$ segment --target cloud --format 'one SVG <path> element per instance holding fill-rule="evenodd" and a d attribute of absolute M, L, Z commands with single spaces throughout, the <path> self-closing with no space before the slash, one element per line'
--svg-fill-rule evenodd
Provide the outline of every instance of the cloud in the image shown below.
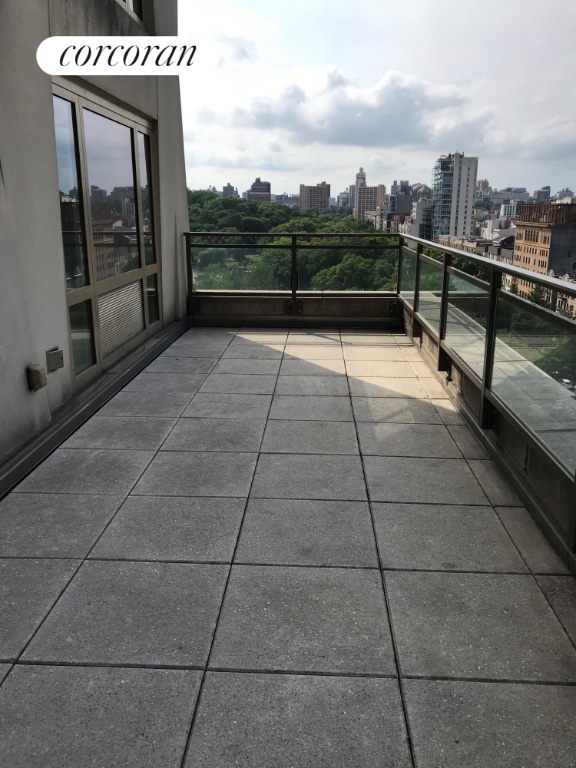
<path fill-rule="evenodd" d="M 229 124 L 261 130 L 277 129 L 286 133 L 301 146 L 312 144 L 343 145 L 367 147 L 383 147 L 417 145 L 428 145 L 442 133 L 442 121 L 447 126 L 446 133 L 454 132 L 451 123 L 467 101 L 457 87 L 449 85 L 439 86 L 400 72 L 389 72 L 373 86 L 364 88 L 353 84 L 340 72 L 331 69 L 322 88 L 309 87 L 308 93 L 301 85 L 291 84 L 276 98 L 255 98 L 249 107 L 238 107 L 228 116 L 202 112 L 202 120 Z"/>
<path fill-rule="evenodd" d="M 225 50 L 230 52 L 231 59 L 236 62 L 252 62 L 256 61 L 258 57 L 257 48 L 254 42 L 246 37 L 221 35 L 217 39 L 225 48 Z"/>

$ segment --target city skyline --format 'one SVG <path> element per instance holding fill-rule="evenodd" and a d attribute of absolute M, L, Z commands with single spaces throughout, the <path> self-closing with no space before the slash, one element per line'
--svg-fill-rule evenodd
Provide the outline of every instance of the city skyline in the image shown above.
<path fill-rule="evenodd" d="M 353 183 L 357 167 L 364 166 L 372 184 L 390 184 L 395 177 L 430 184 L 435 158 L 456 151 L 479 157 L 479 178 L 488 178 L 494 187 L 519 186 L 531 191 L 549 183 L 553 192 L 576 183 L 571 170 L 576 164 L 576 117 L 572 74 L 576 66 L 571 30 L 576 22 L 576 8 L 566 0 L 550 0 L 545 10 L 487 0 L 474 14 L 443 0 L 432 3 L 414 0 L 410 13 L 369 0 L 358 13 L 342 2 L 317 2 L 312 7 L 297 0 L 286 6 L 255 0 L 215 0 L 198 11 L 180 0 L 180 35 L 208 37 L 221 51 L 221 64 L 211 73 L 180 79 L 189 188 L 219 187 L 230 181 L 243 192 L 257 176 L 270 180 L 277 193 L 296 191 L 300 184 L 328 179 L 336 195 Z"/>

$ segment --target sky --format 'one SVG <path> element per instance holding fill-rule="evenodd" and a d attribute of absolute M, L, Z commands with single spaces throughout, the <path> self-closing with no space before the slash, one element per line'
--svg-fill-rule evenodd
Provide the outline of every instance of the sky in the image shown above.
<path fill-rule="evenodd" d="M 526 187 L 530 192 L 549 184 L 553 192 L 576 187 L 576 7 L 574 0 L 481 0 L 413 0 L 409 2 L 321 0 L 213 0 L 203 3 L 179 0 L 179 35 L 198 39 L 198 53 L 208 49 L 217 65 L 180 78 L 188 188 L 199 189 L 231 183 L 242 194 L 257 176 L 271 182 L 273 194 L 298 193 L 300 184 L 330 183 L 332 198 L 354 183 L 359 166 L 365 169 L 368 185 L 384 184 L 389 188 L 394 179 L 431 184 L 433 164 L 439 156 L 457 151 L 479 158 L 478 179 L 487 178 L 493 187 Z"/>

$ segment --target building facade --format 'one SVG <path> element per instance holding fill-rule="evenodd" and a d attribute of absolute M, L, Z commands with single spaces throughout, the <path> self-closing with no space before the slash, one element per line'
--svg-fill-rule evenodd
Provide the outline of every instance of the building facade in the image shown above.
<path fill-rule="evenodd" d="M 250 201 L 259 202 L 271 202 L 271 186 L 270 182 L 261 180 L 260 177 L 257 177 L 249 190 L 246 194 L 246 198 Z"/>
<path fill-rule="evenodd" d="M 557 277 L 569 280 L 576 279 L 576 205 L 548 203 L 522 205 L 516 222 L 516 233 L 513 260 L 514 265 L 542 274 L 553 274 Z M 528 295 L 534 286 L 528 281 L 519 280 L 518 291 L 521 295 Z"/>
<path fill-rule="evenodd" d="M 324 212 L 330 210 L 330 185 L 324 181 L 314 186 L 300 184 L 299 205 L 299 211 L 316 210 Z"/>
<path fill-rule="evenodd" d="M 384 208 L 386 200 L 386 189 L 385 185 L 370 186 L 362 185 L 357 188 L 356 195 L 356 202 L 354 212 L 354 216 L 359 220 L 365 219 L 366 213 L 376 211 L 377 208 Z"/>
<path fill-rule="evenodd" d="M 185 254 L 182 233 L 188 229 L 185 168 L 178 78 L 170 77 L 51 77 L 37 67 L 35 51 L 46 37 L 62 35 L 177 35 L 177 0 L 106 0 L 58 0 L 27 5 L 25 15 L 19 0 L 3 0 L 0 10 L 0 100 L 2 105 L 0 223 L 4 288 L 0 311 L 3 402 L 11 404 L 0 414 L 0 460 L 48 426 L 59 408 L 76 392 L 154 334 L 186 314 Z"/>
<path fill-rule="evenodd" d="M 434 205 L 433 222 L 433 235 L 436 241 L 440 236 L 457 237 L 467 237 L 472 234 L 473 222 L 473 199 L 477 181 L 478 157 L 467 157 L 462 153 L 457 152 L 440 158 L 435 162 L 433 176 L 432 200 Z"/>

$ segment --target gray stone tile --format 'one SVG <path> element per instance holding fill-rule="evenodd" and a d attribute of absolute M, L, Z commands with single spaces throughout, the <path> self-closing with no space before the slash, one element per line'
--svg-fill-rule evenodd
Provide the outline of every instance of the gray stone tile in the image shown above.
<path fill-rule="evenodd" d="M 490 458 L 488 453 L 478 438 L 474 434 L 468 425 L 448 425 L 448 430 L 453 439 L 456 443 L 463 456 L 468 459 L 477 459 L 486 460 Z"/>
<path fill-rule="evenodd" d="M 191 400 L 190 394 L 173 392 L 168 396 L 161 391 L 144 393 L 128 392 L 120 392 L 115 396 L 98 412 L 99 416 L 179 417 Z"/>
<path fill-rule="evenodd" d="M 367 502 L 355 502 L 265 499 L 250 499 L 236 555 L 236 561 L 242 563 L 326 566 L 378 567 L 378 563 L 370 515 Z"/>
<path fill-rule="evenodd" d="M 357 424 L 361 450 L 364 455 L 399 456 L 417 457 L 460 458 L 461 454 L 444 425 L 382 423 L 369 423 L 365 422 Z"/>
<path fill-rule="evenodd" d="M 338 343 L 319 345 L 320 344 L 291 343 L 285 348 L 284 360 L 299 359 L 311 361 L 324 359 L 337 360 L 343 360 L 342 346 Z"/>
<path fill-rule="evenodd" d="M 12 493 L 0 503 L 0 557 L 37 557 L 84 558 L 118 508 L 123 497 L 74 494 L 48 494 Z"/>
<path fill-rule="evenodd" d="M 154 453 L 150 451 L 118 450 L 66 449 L 62 448 L 53 453 L 18 486 L 17 491 L 65 493 L 124 494 L 128 493 L 152 459 Z"/>
<path fill-rule="evenodd" d="M 197 342 L 192 341 L 188 342 L 176 342 L 170 347 L 162 353 L 161 357 L 196 358 L 219 358 L 228 348 L 228 343 L 217 342 L 211 343 L 205 340 L 200 340 Z"/>
<path fill-rule="evenodd" d="M 395 668 L 380 576 L 377 571 L 333 568 L 293 568 L 262 566 L 233 566 L 210 660 L 211 668 L 249 669 L 320 672 L 395 675 Z"/>
<path fill-rule="evenodd" d="M 291 376 L 279 376 L 276 391 L 277 395 L 332 396 L 342 396 L 346 397 L 349 393 L 347 380 L 345 376 L 340 377 L 334 376 L 314 376 L 310 375 L 304 376 L 293 375 Z"/>
<path fill-rule="evenodd" d="M 343 342 L 343 350 L 344 358 L 348 365 L 355 361 L 372 361 L 382 368 L 382 363 L 391 361 L 406 362 L 406 358 L 401 348 L 397 346 L 379 345 L 364 345 L 347 342 Z M 409 375 L 414 374 L 411 370 Z"/>
<path fill-rule="evenodd" d="M 143 372 L 131 380 L 124 388 L 123 392 L 159 392 L 165 394 L 177 393 L 184 394 L 191 396 L 197 392 L 207 377 L 203 374 L 165 373 Z"/>
<path fill-rule="evenodd" d="M 199 392 L 206 393 L 241 394 L 272 394 L 275 388 L 277 377 L 273 375 L 227 374 L 221 374 L 211 373 L 202 386 Z"/>
<path fill-rule="evenodd" d="M 128 497 L 112 523 L 98 543 L 91 556 L 97 558 L 210 562 L 231 562 L 233 551 L 245 504 L 244 499 L 155 497 Z"/>
<path fill-rule="evenodd" d="M 291 330 L 287 340 L 287 352 L 289 352 L 291 346 L 301 346 L 305 345 L 326 346 L 335 345 L 340 347 L 340 334 L 336 332 L 332 333 L 310 332 L 312 333 L 300 332 Z"/>
<path fill-rule="evenodd" d="M 4 664 L 0 664 L 0 685 L 1 685 L 4 679 L 12 667 L 12 665 L 8 663 Z"/>
<path fill-rule="evenodd" d="M 79 562 L 70 560 L 54 560 L 8 559 L 0 561 L 0 659 L 7 660 L 17 658 L 22 650 L 78 567 Z"/>
<path fill-rule="evenodd" d="M 144 417 L 116 417 L 94 416 L 79 429 L 63 444 L 64 448 L 122 449 L 157 450 L 176 423 L 175 418 Z"/>
<path fill-rule="evenodd" d="M 194 452 L 179 453 L 166 451 L 158 454 L 133 490 L 133 495 L 244 497 L 248 496 L 258 453 Z"/>
<path fill-rule="evenodd" d="M 272 395 L 215 394 L 211 393 L 198 393 L 181 416 L 186 417 L 223 418 L 266 419 L 269 411 L 272 400 Z"/>
<path fill-rule="evenodd" d="M 352 401 L 355 418 L 357 422 L 386 422 L 408 424 L 441 424 L 440 418 L 429 400 L 394 397 L 386 398 L 352 397 Z"/>
<path fill-rule="evenodd" d="M 526 566 L 491 507 L 414 504 L 386 504 L 374 503 L 372 507 L 383 567 L 391 569 L 484 571 L 491 572 L 527 572 Z"/>
<path fill-rule="evenodd" d="M 332 360 L 329 359 L 319 360 L 284 359 L 281 365 L 280 372 L 280 376 L 336 376 L 340 375 L 344 376 L 346 373 L 344 361 L 342 359 Z"/>
<path fill-rule="evenodd" d="M 410 763 L 397 684 L 395 680 L 260 674 L 208 673 L 205 683 L 185 768 L 229 768 L 232 759 L 239 765 L 261 768 L 296 766 L 300 768 L 358 768 L 365 765 L 374 768 L 409 768 Z"/>
<path fill-rule="evenodd" d="M 576 765 L 576 731 L 574 724 L 576 717 L 576 688 L 561 686 L 518 685 L 452 681 L 406 680 L 404 686 L 415 755 L 419 768 L 476 768 L 529 766 L 533 768 L 563 768 Z"/>
<path fill-rule="evenodd" d="M 410 364 L 406 361 L 402 362 L 398 361 L 380 360 L 372 361 L 352 360 L 347 358 L 346 365 L 348 376 L 355 377 L 383 377 L 387 378 L 392 377 L 410 378 L 416 375 Z"/>
<path fill-rule="evenodd" d="M 371 497 L 375 501 L 394 502 L 485 505 L 489 502 L 467 464 L 464 460 L 430 458 L 426 460 L 410 458 L 367 456 L 364 461 L 368 485 Z"/>
<path fill-rule="evenodd" d="M 387 572 L 385 577 L 402 674 L 418 676 L 480 678 L 525 681 L 576 682 L 576 652 L 531 575 L 425 573 Z"/>
<path fill-rule="evenodd" d="M 432 399 L 449 399 L 449 394 L 440 381 L 435 377 L 421 377 L 418 379 L 420 383 L 425 391 L 427 396 Z"/>
<path fill-rule="evenodd" d="M 237 344 L 229 346 L 222 355 L 222 359 L 240 359 L 281 360 L 283 355 L 284 348 L 284 344 L 271 344 L 263 345 L 241 344 Z"/>
<path fill-rule="evenodd" d="M 366 500 L 366 491 L 360 458 L 355 456 L 340 456 L 276 454 L 262 454 L 259 458 L 253 485 L 251 495 L 258 498 L 281 498 L 341 500 Z"/>
<path fill-rule="evenodd" d="M 353 421 L 350 397 L 326 396 L 287 396 L 275 395 L 272 404 L 269 419 L 335 421 Z"/>
<path fill-rule="evenodd" d="M 425 362 L 421 360 L 410 359 L 410 364 L 413 370 L 419 378 L 435 378 L 435 374 L 431 367 Z"/>
<path fill-rule="evenodd" d="M 498 507 L 496 510 L 506 529 L 531 570 L 536 573 L 568 574 L 570 572 L 538 527 L 533 519 L 526 509 L 521 507 Z"/>
<path fill-rule="evenodd" d="M 576 582 L 573 576 L 554 576 L 542 575 L 536 577 L 540 586 L 570 638 L 576 645 Z"/>
<path fill-rule="evenodd" d="M 493 460 L 469 460 L 469 465 L 492 504 L 496 506 L 522 506 L 520 501 L 501 471 Z"/>
<path fill-rule="evenodd" d="M 12 768 L 76 768 L 80 765 L 131 768 L 179 768 L 185 749 L 188 731 L 200 685 L 201 673 L 187 670 L 169 670 L 32 666 L 17 667 L 0 690 L 0 728 L 4 736 L 0 742 L 0 764 Z"/>
<path fill-rule="evenodd" d="M 212 419 L 204 418 L 186 418 L 180 420 L 162 447 L 162 450 L 179 451 L 222 451 L 245 452 L 258 452 L 261 444 L 266 422 L 263 418 L 258 420 L 216 418 Z"/>
<path fill-rule="evenodd" d="M 201 358 L 175 357 L 169 357 L 159 356 L 144 371 L 148 373 L 163 373 L 186 374 L 209 374 L 219 359 L 216 357 Z"/>
<path fill-rule="evenodd" d="M 259 375 L 264 374 L 273 375 L 277 375 L 279 371 L 281 363 L 280 359 L 262 359 L 240 358 L 224 358 L 219 361 L 215 367 L 213 372 L 216 374 L 244 374 Z"/>
<path fill-rule="evenodd" d="M 231 346 L 242 344 L 248 344 L 252 345 L 257 344 L 262 344 L 266 345 L 270 344 L 275 345 L 283 345 L 287 342 L 288 335 L 287 331 L 270 332 L 260 331 L 248 332 L 240 331 L 235 337 L 231 343 Z"/>
<path fill-rule="evenodd" d="M 267 453 L 358 454 L 359 452 L 354 423 L 348 422 L 279 420 L 270 420 L 267 425 L 261 451 Z"/>
<path fill-rule="evenodd" d="M 349 379 L 350 391 L 353 396 L 378 397 L 427 398 L 427 395 L 423 388 L 419 379 L 415 378 L 389 377 L 352 377 Z"/>
<path fill-rule="evenodd" d="M 84 564 L 27 649 L 25 656 L 26 660 L 82 663 L 202 666 L 206 662 L 226 580 L 227 566 L 177 563 L 153 563 L 106 561 L 89 561 Z"/>
<path fill-rule="evenodd" d="M 379 331 L 360 331 L 356 332 L 350 331 L 343 331 L 341 334 L 341 340 L 343 345 L 352 346 L 352 345 L 371 346 L 382 346 L 397 347 L 398 345 L 394 337 L 390 334 L 383 333 Z"/>
<path fill-rule="evenodd" d="M 449 399 L 439 399 L 431 398 L 431 401 L 442 422 L 447 425 L 462 425 L 466 424 L 464 417 L 462 416 Z"/>

